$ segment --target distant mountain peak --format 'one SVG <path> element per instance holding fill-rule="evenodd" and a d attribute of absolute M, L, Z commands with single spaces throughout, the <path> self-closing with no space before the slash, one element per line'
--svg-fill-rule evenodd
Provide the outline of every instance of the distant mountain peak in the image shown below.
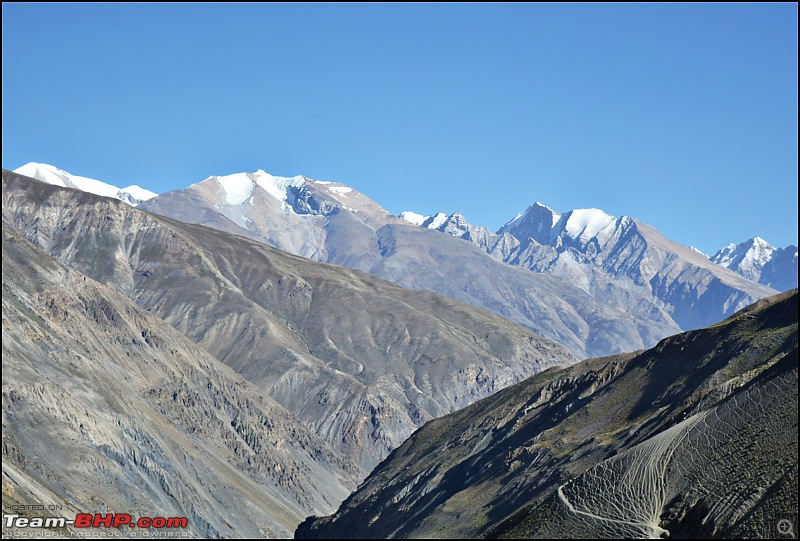
<path fill-rule="evenodd" d="M 742 264 L 756 264 L 760 262 L 765 263 L 770 257 L 775 252 L 776 248 L 762 238 L 757 236 L 741 243 L 737 244 L 729 244 L 720 250 L 711 257 L 712 262 L 730 268 L 738 267 Z"/>
<path fill-rule="evenodd" d="M 752 239 L 753 244 L 755 245 L 767 247 L 773 247 L 772 245 L 762 238 L 758 236 L 757 236 Z"/>
<path fill-rule="evenodd" d="M 761 237 L 756 236 L 738 244 L 733 243 L 729 244 L 715 253 L 710 259 L 713 263 L 727 268 L 748 279 L 774 288 L 780 291 L 785 291 L 797 286 L 797 247 L 789 246 L 785 248 L 777 248 Z"/>
<path fill-rule="evenodd" d="M 553 209 L 546 205 L 538 201 L 536 201 L 530 208 L 540 207 L 544 209 L 548 210 L 555 214 L 556 213 Z"/>
<path fill-rule="evenodd" d="M 542 203 L 537 202 L 527 208 L 525 212 L 519 214 L 512 220 L 501 227 L 497 232 L 498 236 L 507 232 L 520 239 L 533 238 L 539 242 L 545 243 L 550 240 L 551 232 L 562 216 Z"/>
<path fill-rule="evenodd" d="M 30 162 L 18 168 L 14 172 L 52 185 L 75 189 L 101 196 L 118 199 L 132 206 L 136 206 L 142 202 L 158 196 L 158 194 L 135 185 L 124 188 L 119 188 L 113 185 L 91 178 L 74 175 L 49 164 Z"/>

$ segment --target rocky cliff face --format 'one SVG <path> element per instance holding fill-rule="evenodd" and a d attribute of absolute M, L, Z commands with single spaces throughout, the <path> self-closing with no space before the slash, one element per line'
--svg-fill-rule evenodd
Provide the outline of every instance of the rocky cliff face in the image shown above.
<path fill-rule="evenodd" d="M 3 173 L 3 217 L 26 238 L 69 267 L 115 289 L 233 369 L 296 416 L 331 449 L 344 455 L 365 474 L 424 422 L 464 406 L 548 367 L 565 365 L 575 361 L 563 349 L 498 316 L 428 292 L 411 291 L 352 270 L 316 263 L 284 253 L 259 242 L 142 212 L 112 200 L 50 186 L 10 173 Z"/>
<path fill-rule="evenodd" d="M 797 432 L 798 360 L 797 353 L 797 291 L 759 302 L 719 325 L 666 338 L 650 351 L 585 361 L 568 368 L 548 370 L 462 410 L 427 424 L 388 457 L 332 517 L 309 518 L 299 527 L 295 537 L 499 537 L 522 538 L 583 537 L 776 537 L 778 520 L 795 517 L 798 499 Z"/>

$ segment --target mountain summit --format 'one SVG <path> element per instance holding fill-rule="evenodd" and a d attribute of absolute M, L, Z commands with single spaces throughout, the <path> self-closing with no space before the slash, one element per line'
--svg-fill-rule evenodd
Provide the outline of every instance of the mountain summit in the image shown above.
<path fill-rule="evenodd" d="M 730 269 L 748 279 L 782 291 L 797 287 L 798 283 L 798 252 L 797 247 L 791 245 L 785 248 L 776 248 L 760 237 L 755 237 L 744 242 L 737 244 L 730 244 L 720 250 L 709 259 L 713 262 Z"/>

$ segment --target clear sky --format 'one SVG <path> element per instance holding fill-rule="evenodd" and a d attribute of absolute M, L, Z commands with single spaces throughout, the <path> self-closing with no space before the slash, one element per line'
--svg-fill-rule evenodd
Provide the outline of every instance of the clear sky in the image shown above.
<path fill-rule="evenodd" d="M 798 218 L 798 54 L 797 4 L 253 4 L 2 4 L 2 167 L 12 169 L 34 160 L 120 186 L 138 184 L 159 193 L 188 186 L 211 175 L 263 169 L 273 174 L 339 181 L 356 188 L 392 212 L 462 212 L 470 222 L 496 229 L 537 200 L 559 211 L 595 206 L 615 215 L 631 215 L 658 228 L 667 237 L 712 253 L 724 245 L 758 235 L 778 246 L 797 244 Z"/>

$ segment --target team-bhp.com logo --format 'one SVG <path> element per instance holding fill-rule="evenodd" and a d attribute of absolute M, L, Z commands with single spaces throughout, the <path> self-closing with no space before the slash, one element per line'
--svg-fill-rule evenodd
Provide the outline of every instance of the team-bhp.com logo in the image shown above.
<path fill-rule="evenodd" d="M 141 517 L 135 520 L 131 515 L 126 513 L 111 514 L 100 514 L 78 513 L 73 520 L 62 517 L 39 517 L 31 518 L 23 517 L 17 514 L 4 514 L 3 518 L 4 526 L 10 528 L 62 528 L 68 526 L 76 528 L 148 528 L 161 529 L 184 528 L 188 526 L 188 517 Z"/>

